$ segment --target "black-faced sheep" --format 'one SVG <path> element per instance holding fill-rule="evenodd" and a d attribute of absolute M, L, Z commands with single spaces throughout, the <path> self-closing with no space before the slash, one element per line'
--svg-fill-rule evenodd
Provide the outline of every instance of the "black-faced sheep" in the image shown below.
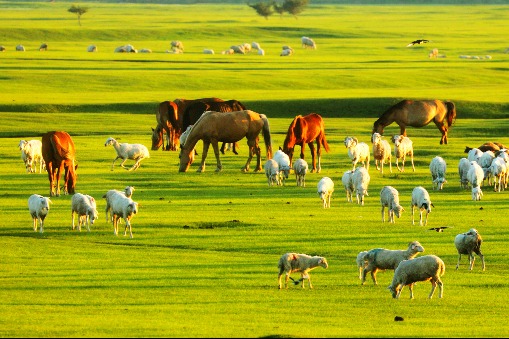
<path fill-rule="evenodd" d="M 33 227 L 34 231 L 37 231 L 37 223 L 39 220 L 40 228 L 41 235 L 44 231 L 44 221 L 48 213 L 50 208 L 49 206 L 51 202 L 50 198 L 41 196 L 42 195 L 34 194 L 29 197 L 28 202 L 29 211 L 32 217 L 33 221 Z"/>
<path fill-rule="evenodd" d="M 286 253 L 280 257 L 278 264 L 279 271 L 278 278 L 278 288 L 282 290 L 282 284 L 281 279 L 283 274 L 285 274 L 285 288 L 288 289 L 288 282 L 291 273 L 297 272 L 301 272 L 301 278 L 293 282 L 296 285 L 302 282 L 302 288 L 305 288 L 304 280 L 307 279 L 309 284 L 309 288 L 313 288 L 310 278 L 309 271 L 310 271 L 318 267 L 328 268 L 328 264 L 326 258 L 318 256 L 310 256 L 306 254 L 290 253 Z"/>
<path fill-rule="evenodd" d="M 473 269 L 475 259 L 474 254 L 478 254 L 482 261 L 482 270 L 485 271 L 485 263 L 484 256 L 481 251 L 482 238 L 476 229 L 472 228 L 467 233 L 458 234 L 455 238 L 454 243 L 459 255 L 458 260 L 456 267 L 456 271 L 459 267 L 462 253 L 468 255 L 469 259 L 469 270 Z"/>
<path fill-rule="evenodd" d="M 426 213 L 424 225 L 427 225 L 428 220 L 428 216 L 431 211 L 431 206 L 435 207 L 431 201 L 428 191 L 424 188 L 419 186 L 413 189 L 411 198 L 412 220 L 412 225 L 415 225 L 414 218 L 414 209 L 417 208 L 419 209 L 420 218 L 419 219 L 419 225 L 423 226 L 423 212 Z"/>
<path fill-rule="evenodd" d="M 363 258 L 368 262 L 362 273 L 361 285 L 365 282 L 367 273 L 371 271 L 371 276 L 375 285 L 377 285 L 376 274 L 379 270 L 391 269 L 392 270 L 396 269 L 401 261 L 411 259 L 417 256 L 419 252 L 424 252 L 423 246 L 417 241 L 412 241 L 406 250 L 391 250 L 380 248 L 370 250 Z"/>
<path fill-rule="evenodd" d="M 434 255 L 427 255 L 413 259 L 401 261 L 395 270 L 393 279 L 391 285 L 387 288 L 391 291 L 393 298 L 399 298 L 404 286 L 409 286 L 410 294 L 410 298 L 413 299 L 413 288 L 416 282 L 426 281 L 430 281 L 432 285 L 432 289 L 428 297 L 430 300 L 434 294 L 437 284 L 439 288 L 439 298 L 443 298 L 443 285 L 441 278 L 445 272 L 445 265 L 441 258 Z"/>

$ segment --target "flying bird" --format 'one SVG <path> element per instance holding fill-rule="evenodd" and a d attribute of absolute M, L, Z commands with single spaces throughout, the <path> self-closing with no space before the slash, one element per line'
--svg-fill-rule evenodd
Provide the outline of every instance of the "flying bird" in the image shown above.
<path fill-rule="evenodd" d="M 417 45 L 427 43 L 431 41 L 424 39 L 419 39 L 417 40 L 416 40 L 408 44 L 406 47 L 410 47 L 414 45 Z"/>
<path fill-rule="evenodd" d="M 437 232 L 443 232 L 444 229 L 449 228 L 448 226 L 440 226 L 442 227 L 437 227 L 431 228 L 428 230 L 433 230 Z"/>

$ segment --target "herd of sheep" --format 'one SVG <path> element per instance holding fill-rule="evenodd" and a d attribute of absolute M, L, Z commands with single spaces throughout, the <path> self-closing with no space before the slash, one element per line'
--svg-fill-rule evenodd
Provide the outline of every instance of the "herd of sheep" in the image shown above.
<path fill-rule="evenodd" d="M 376 273 L 380 270 L 394 270 L 394 278 L 389 288 L 394 298 L 398 298 L 404 286 L 409 286 L 411 299 L 413 297 L 413 287 L 416 282 L 431 280 L 432 288 L 429 298 L 433 296 L 436 286 L 441 290 L 439 296 L 443 297 L 443 284 L 440 278 L 445 273 L 445 265 L 438 256 L 428 255 L 416 258 L 419 253 L 424 252 L 424 248 L 418 241 L 412 241 L 406 250 L 391 250 L 380 248 L 360 252 L 356 259 L 360 277 L 363 285 L 369 271 L 376 286 Z M 397 135 L 391 139 L 394 144 L 394 153 L 386 140 L 376 132 L 371 137 L 372 149 L 365 143 L 350 135 L 343 140 L 354 169 L 345 171 L 341 179 L 348 202 L 352 203 L 356 195 L 357 204 L 364 205 L 364 199 L 368 196 L 368 188 L 371 179 L 369 173 L 369 159 L 373 156 L 377 170 L 383 174 L 383 167 L 386 162 L 392 173 L 391 160 L 395 160 L 397 169 L 403 173 L 406 156 L 410 156 L 413 171 L 415 171 L 413 159 L 413 143 L 407 136 Z M 464 150 L 468 157 L 460 159 L 458 166 L 461 188 L 472 187 L 472 200 L 480 200 L 482 196 L 481 185 L 493 185 L 496 192 L 506 188 L 509 177 L 509 156 L 504 145 L 492 143 L 488 143 L 478 148 Z M 127 186 L 124 191 L 110 190 L 102 196 L 106 201 L 106 220 L 113 223 L 115 235 L 118 235 L 118 223 L 123 219 L 125 223 L 124 237 L 128 234 L 133 237 L 131 219 L 138 211 L 138 203 L 131 199 L 135 187 Z M 265 164 L 265 172 L 269 187 L 275 185 L 285 186 L 291 170 L 295 173 L 297 186 L 305 187 L 305 177 L 308 170 L 308 163 L 303 159 L 297 159 L 292 166 L 288 156 L 280 149 Z M 321 257 L 295 253 L 286 253 L 279 260 L 278 286 L 282 288 L 281 277 L 285 274 L 285 285 L 287 289 L 291 273 L 297 272 L 301 273 L 301 279 L 293 281 L 296 285 L 307 280 L 312 289 L 309 273 L 312 269 L 319 267 L 328 268 L 327 260 Z M 112 145 L 118 153 L 112 164 L 112 171 L 115 161 L 120 158 L 124 161 L 119 165 L 127 170 L 136 170 L 140 165 L 140 161 L 150 156 L 145 145 L 138 144 L 118 143 L 114 138 L 108 138 L 104 146 Z M 84 225 L 90 233 L 90 227 L 98 217 L 97 206 L 94 198 L 85 194 L 75 193 L 72 198 L 71 206 L 72 216 L 72 229 L 75 229 L 75 213 L 78 218 L 78 231 Z M 468 255 L 471 271 L 475 260 L 474 253 L 481 257 L 483 271 L 485 268 L 484 257 L 481 251 L 482 240 L 477 230 L 473 229 L 457 235 L 454 242 L 459 255 L 456 270 L 460 266 L 461 255 Z M 38 166 L 40 174 L 45 166 L 41 153 L 41 143 L 37 140 L 20 140 L 19 148 L 28 173 L 35 173 Z M 400 203 L 398 190 L 391 186 L 384 186 L 380 192 L 381 214 L 382 222 L 385 222 L 385 210 L 387 207 L 389 223 L 395 223 L 395 217 L 400 218 L 404 209 Z M 428 216 L 433 205 L 428 191 L 421 186 L 413 188 L 411 199 L 411 223 L 415 225 L 414 212 L 416 207 L 419 211 L 419 225 L 424 226 L 428 224 Z M 44 219 L 48 214 L 52 201 L 48 198 L 34 193 L 28 200 L 28 207 L 33 220 L 33 229 L 37 232 L 37 223 L 40 223 L 40 233 L 44 232 Z M 431 160 L 429 167 L 434 190 L 442 190 L 445 183 L 447 165 L 443 157 L 437 156 Z M 328 177 L 324 177 L 317 183 L 317 192 L 324 208 L 330 208 L 332 194 L 334 190 L 334 181 Z M 124 163 L 129 158 L 136 162 L 131 168 L 125 168 Z M 400 168 L 398 160 L 403 161 Z"/>

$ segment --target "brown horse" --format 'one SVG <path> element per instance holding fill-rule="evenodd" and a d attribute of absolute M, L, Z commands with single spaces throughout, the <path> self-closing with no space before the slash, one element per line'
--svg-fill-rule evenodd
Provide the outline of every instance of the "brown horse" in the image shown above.
<path fill-rule="evenodd" d="M 156 112 L 156 118 L 157 124 L 156 129 L 152 128 L 152 150 L 158 150 L 162 145 L 164 150 L 176 150 L 176 144 L 178 143 L 178 139 L 181 133 L 181 129 L 178 123 L 178 105 L 171 101 L 165 101 L 160 103 Z M 167 140 L 166 146 L 164 146 L 164 132 L 166 132 Z"/>
<path fill-rule="evenodd" d="M 456 118 L 456 111 L 454 103 L 448 101 L 432 100 L 423 100 L 419 101 L 409 100 L 404 100 L 387 109 L 374 124 L 372 133 L 376 132 L 383 134 L 384 127 L 396 122 L 400 128 L 400 135 L 406 136 L 406 126 L 421 127 L 428 125 L 432 121 L 434 122 L 442 134 L 440 144 L 448 144 L 447 135 L 448 129 L 452 126 Z"/>
<path fill-rule="evenodd" d="M 191 129 L 185 143 L 181 149 L 179 172 L 186 172 L 191 164 L 194 153 L 194 147 L 199 140 L 203 140 L 202 162 L 197 172 L 203 172 L 205 169 L 205 162 L 209 146 L 212 144 L 217 162 L 217 166 L 216 171 L 222 171 L 222 166 L 219 155 L 218 142 L 237 142 L 246 136 L 249 149 L 249 157 L 242 171 L 249 171 L 250 163 L 254 154 L 257 156 L 257 163 L 255 171 L 259 171 L 262 169 L 261 162 L 261 151 L 258 144 L 260 131 L 262 130 L 268 159 L 272 158 L 272 145 L 268 119 L 264 114 L 260 114 L 249 110 L 241 110 L 243 111 L 225 112 L 206 111 L 198 120 Z"/>
<path fill-rule="evenodd" d="M 50 196 L 60 196 L 60 175 L 65 169 L 65 175 L 64 194 L 74 194 L 77 180 L 77 176 L 76 172 L 77 166 L 75 158 L 75 146 L 73 140 L 67 132 L 63 131 L 53 131 L 47 133 L 42 136 L 42 156 L 45 161 L 50 183 Z"/>
<path fill-rule="evenodd" d="M 309 146 L 312 156 L 312 172 L 317 172 L 318 174 L 321 170 L 321 147 L 323 146 L 328 153 L 330 151 L 329 146 L 326 140 L 325 135 L 324 123 L 322 117 L 318 114 L 312 113 L 305 116 L 300 115 L 296 116 L 290 125 L 283 145 L 283 151 L 290 157 L 290 163 L 292 163 L 293 154 L 295 145 L 299 145 L 301 148 L 300 158 L 304 159 L 305 144 Z M 313 143 L 316 139 L 317 148 L 316 149 Z"/>

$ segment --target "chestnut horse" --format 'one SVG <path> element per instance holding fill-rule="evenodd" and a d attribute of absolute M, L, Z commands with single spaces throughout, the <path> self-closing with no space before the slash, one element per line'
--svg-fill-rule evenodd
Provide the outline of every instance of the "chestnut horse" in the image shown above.
<path fill-rule="evenodd" d="M 296 116 L 290 125 L 283 145 L 283 152 L 287 154 L 290 159 L 290 164 L 292 161 L 295 145 L 299 145 L 301 148 L 300 158 L 304 159 L 304 152 L 306 143 L 309 147 L 312 155 L 312 172 L 317 172 L 318 174 L 321 170 L 321 147 L 323 146 L 328 153 L 330 151 L 329 146 L 326 140 L 325 135 L 324 123 L 322 117 L 318 114 L 312 113 L 305 116 L 300 115 Z M 313 143 L 316 139 L 317 148 L 316 149 Z"/>
<path fill-rule="evenodd" d="M 63 131 L 53 131 L 47 133 L 42 136 L 42 155 L 45 162 L 50 184 L 50 196 L 60 196 L 60 175 L 65 169 L 65 175 L 64 194 L 74 194 L 77 178 L 76 169 L 78 168 L 75 157 L 75 146 L 73 140 L 67 132 Z"/>
<path fill-rule="evenodd" d="M 454 124 L 456 117 L 456 109 L 454 103 L 448 101 L 432 100 L 404 100 L 387 109 L 374 124 L 372 133 L 377 132 L 382 135 L 385 127 L 395 122 L 400 126 L 400 135 L 406 136 L 406 126 L 421 127 L 428 125 L 432 120 L 442 134 L 440 144 L 448 144 L 447 134 L 448 130 Z"/>
<path fill-rule="evenodd" d="M 165 101 L 160 103 L 156 112 L 156 118 L 157 124 L 156 129 L 152 128 L 152 150 L 158 150 L 162 145 L 164 150 L 176 150 L 176 144 L 178 143 L 178 139 L 181 133 L 181 130 L 177 122 L 178 120 L 178 106 L 173 102 L 169 101 Z M 165 147 L 164 143 L 164 132 L 166 132 L 167 138 L 167 143 Z"/>
<path fill-rule="evenodd" d="M 225 112 L 205 111 L 191 129 L 185 143 L 181 148 L 179 172 L 186 172 L 191 164 L 193 158 L 195 146 L 199 140 L 203 140 L 202 162 L 197 172 L 203 172 L 205 169 L 205 162 L 209 146 L 212 144 L 217 162 L 216 172 L 222 171 L 222 164 L 220 160 L 219 153 L 218 142 L 237 142 L 246 136 L 249 149 L 249 156 L 247 162 L 242 170 L 245 172 L 249 171 L 250 163 L 254 154 L 257 156 L 257 163 L 255 171 L 261 171 L 261 151 L 258 144 L 260 131 L 262 130 L 268 159 L 272 158 L 272 145 L 268 119 L 264 114 L 260 114 L 250 110 L 241 110 L 243 111 Z"/>

